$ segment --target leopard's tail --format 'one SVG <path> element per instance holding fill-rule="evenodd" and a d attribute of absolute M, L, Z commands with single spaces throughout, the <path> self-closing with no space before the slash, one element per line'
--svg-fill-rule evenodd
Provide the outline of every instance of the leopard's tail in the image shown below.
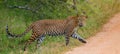
<path fill-rule="evenodd" d="M 30 26 L 21 34 L 14 34 L 10 33 L 10 31 L 8 29 L 8 24 L 6 27 L 6 32 L 8 37 L 11 38 L 21 37 L 27 33 L 32 29 L 32 26 Z"/>

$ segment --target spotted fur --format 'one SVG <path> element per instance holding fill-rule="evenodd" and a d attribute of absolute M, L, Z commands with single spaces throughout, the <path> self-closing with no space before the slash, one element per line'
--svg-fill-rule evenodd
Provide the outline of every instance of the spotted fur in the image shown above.
<path fill-rule="evenodd" d="M 10 37 L 21 37 L 27 33 L 31 30 L 32 30 L 32 34 L 28 41 L 26 43 L 24 47 L 24 52 L 28 46 L 29 45 L 36 40 L 37 40 L 37 47 L 39 47 L 42 42 L 43 42 L 44 38 L 46 35 L 53 36 L 64 35 L 66 40 L 66 45 L 70 44 L 69 43 L 70 36 L 71 37 L 77 39 L 82 42 L 85 43 L 86 43 L 86 41 L 76 33 L 78 27 L 82 27 L 84 24 L 84 22 L 86 18 L 87 17 L 82 15 L 80 16 L 71 16 L 66 19 L 62 20 L 46 20 L 48 19 L 44 20 L 40 20 L 33 23 L 26 29 L 26 31 L 21 34 L 15 35 L 10 33 L 8 29 L 8 25 L 6 28 L 7 35 Z"/>

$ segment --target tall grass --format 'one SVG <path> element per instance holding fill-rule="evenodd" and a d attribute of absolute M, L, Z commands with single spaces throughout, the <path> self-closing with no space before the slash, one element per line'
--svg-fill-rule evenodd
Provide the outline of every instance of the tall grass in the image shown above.
<path fill-rule="evenodd" d="M 26 20 L 23 18 L 29 18 L 31 20 L 32 18 L 28 16 L 26 16 L 24 15 L 29 13 L 25 13 L 24 14 L 25 10 L 20 10 L 16 9 L 14 10 L 10 10 L 6 8 L 3 8 L 1 5 L 0 8 L 0 54 L 23 54 L 23 51 L 22 50 L 26 40 L 30 37 L 31 33 L 31 32 L 23 37 L 21 38 L 11 39 L 7 38 L 5 30 L 5 27 L 8 23 L 10 31 L 16 34 L 19 34 L 23 32 L 27 26 L 26 25 Z M 89 0 L 89 3 L 87 3 L 83 1 L 77 0 L 78 3 L 77 4 L 78 9 L 81 13 L 81 10 L 87 11 L 86 12 L 89 17 L 87 20 L 86 26 L 79 29 L 78 33 L 82 36 L 82 37 L 87 38 L 93 35 L 97 32 L 100 31 L 101 28 L 103 24 L 107 22 L 112 15 L 120 11 L 120 0 Z M 65 40 L 63 36 L 55 37 L 50 37 L 48 36 L 44 39 L 46 40 L 42 43 L 41 48 L 36 50 L 35 47 L 35 43 L 33 43 L 30 47 L 29 45 L 29 50 L 26 52 L 29 54 L 63 54 L 64 52 L 69 50 L 73 48 L 74 47 L 76 47 L 81 45 L 83 44 L 79 42 L 79 41 L 72 38 L 71 37 L 70 44 L 67 46 L 65 46 Z M 27 22 L 28 24 L 29 25 L 33 22 L 31 21 Z M 71 2 L 71 0 L 67 1 L 70 2 Z M 65 17 L 64 15 L 63 17 Z"/>

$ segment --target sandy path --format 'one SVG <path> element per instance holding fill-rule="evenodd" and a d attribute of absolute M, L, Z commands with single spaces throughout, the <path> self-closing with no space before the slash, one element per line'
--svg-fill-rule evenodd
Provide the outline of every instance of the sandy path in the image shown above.
<path fill-rule="evenodd" d="M 93 37 L 92 37 L 87 40 L 88 42 L 88 43 L 82 46 L 75 48 L 72 50 L 65 53 L 66 54 L 120 54 L 120 13 L 118 14 L 117 14 L 111 18 L 109 22 L 103 26 L 103 29 Z"/>

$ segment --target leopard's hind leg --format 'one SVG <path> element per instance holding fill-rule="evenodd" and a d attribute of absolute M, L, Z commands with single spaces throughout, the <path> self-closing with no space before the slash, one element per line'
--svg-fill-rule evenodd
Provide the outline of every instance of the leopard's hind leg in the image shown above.
<path fill-rule="evenodd" d="M 38 38 L 38 35 L 34 32 L 33 31 L 32 35 L 28 41 L 26 42 L 23 50 L 26 51 L 26 49 L 28 46 L 29 45 L 33 42 Z"/>
<path fill-rule="evenodd" d="M 39 48 L 41 44 L 45 38 L 45 35 L 40 35 L 40 36 L 37 40 L 36 49 Z"/>

